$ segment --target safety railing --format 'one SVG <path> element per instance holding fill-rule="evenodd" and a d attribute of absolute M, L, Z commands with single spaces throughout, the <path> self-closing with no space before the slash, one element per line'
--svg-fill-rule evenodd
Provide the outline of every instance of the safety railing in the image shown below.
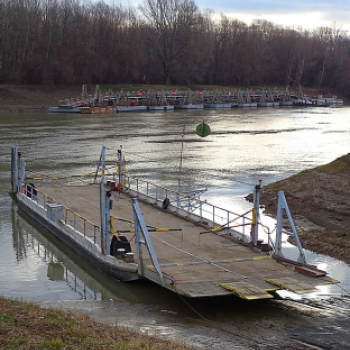
<path fill-rule="evenodd" d="M 195 192 L 190 194 L 182 193 L 174 190 L 159 186 L 150 182 L 125 175 L 122 188 L 125 190 L 130 190 L 134 191 L 138 194 L 147 196 L 163 203 L 163 208 L 165 208 L 169 205 L 185 210 L 198 216 L 202 222 L 212 226 L 215 224 L 221 226 L 233 226 L 229 224 L 234 222 L 235 230 L 247 236 L 247 226 L 252 223 L 252 218 L 247 216 L 248 212 L 244 214 L 239 214 L 234 212 L 214 205 L 195 197 Z"/>
<path fill-rule="evenodd" d="M 76 231 L 80 232 L 84 237 L 87 237 L 93 240 L 94 244 L 97 244 L 101 246 L 101 230 L 100 226 L 94 224 L 94 223 L 75 212 L 71 209 L 63 206 L 63 221 L 65 225 L 70 226 Z M 60 204 L 58 201 L 50 197 L 46 194 L 38 189 L 32 184 L 21 182 L 21 193 L 25 195 L 33 201 L 36 205 L 41 206 L 47 211 L 47 204 L 55 203 Z"/>

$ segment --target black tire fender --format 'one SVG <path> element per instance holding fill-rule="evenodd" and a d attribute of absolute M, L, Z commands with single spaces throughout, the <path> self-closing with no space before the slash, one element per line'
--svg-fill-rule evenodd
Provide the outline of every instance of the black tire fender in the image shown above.
<path fill-rule="evenodd" d="M 170 204 L 170 200 L 167 198 L 165 198 L 162 205 L 163 209 L 167 209 Z"/>

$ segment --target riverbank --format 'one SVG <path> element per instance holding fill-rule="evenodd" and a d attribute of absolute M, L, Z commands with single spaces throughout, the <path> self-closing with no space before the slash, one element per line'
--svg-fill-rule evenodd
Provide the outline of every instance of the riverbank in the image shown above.
<path fill-rule="evenodd" d="M 262 188 L 261 197 L 261 203 L 265 208 L 266 215 L 276 216 L 278 191 L 283 190 L 285 194 L 289 208 L 292 214 L 297 230 L 300 239 L 304 248 L 318 253 L 327 255 L 343 261 L 350 264 L 350 218 L 349 214 L 350 210 L 349 194 L 350 188 L 350 153 L 339 158 L 328 164 L 311 169 L 303 171 L 287 179 L 270 184 Z"/>
<path fill-rule="evenodd" d="M 87 349 L 161 349 L 186 350 L 194 348 L 182 344 L 163 340 L 158 338 L 137 333 L 118 326 L 113 326 L 103 325 L 94 321 L 90 317 L 56 309 L 51 308 L 45 309 L 36 304 L 6 299 L 0 296 L 0 349 L 24 349 L 28 350 L 33 349 L 53 349 L 57 350 L 66 349 L 76 350 Z"/>

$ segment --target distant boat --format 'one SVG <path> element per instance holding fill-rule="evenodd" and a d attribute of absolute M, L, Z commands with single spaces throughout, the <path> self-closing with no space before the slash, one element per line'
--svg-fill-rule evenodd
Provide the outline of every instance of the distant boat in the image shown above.
<path fill-rule="evenodd" d="M 129 105 L 131 106 L 117 106 L 117 111 L 118 113 L 123 112 L 136 112 L 147 111 L 147 106 L 142 105 L 140 106 L 134 105 L 136 106 Z"/>
<path fill-rule="evenodd" d="M 62 106 L 49 107 L 48 112 L 51 113 L 81 113 L 81 108 L 83 108 L 79 106 L 75 106 L 61 105 Z"/>
<path fill-rule="evenodd" d="M 90 107 L 82 107 L 81 109 L 81 113 L 84 114 L 103 114 L 116 113 L 117 111 L 117 107 L 109 106 L 94 106 Z"/>
<path fill-rule="evenodd" d="M 169 105 L 159 106 L 149 105 L 148 108 L 148 110 L 153 111 L 163 111 L 174 110 L 174 106 L 173 105 Z"/>
<path fill-rule="evenodd" d="M 297 106 L 316 106 L 316 101 L 310 98 L 304 97 L 300 98 L 298 98 L 294 101 L 294 105 Z"/>
<path fill-rule="evenodd" d="M 204 108 L 231 108 L 232 106 L 232 104 L 230 103 L 205 103 L 204 106 Z"/>
<path fill-rule="evenodd" d="M 175 105 L 174 108 L 177 109 L 202 109 L 204 108 L 204 104 L 183 104 L 181 105 Z"/>

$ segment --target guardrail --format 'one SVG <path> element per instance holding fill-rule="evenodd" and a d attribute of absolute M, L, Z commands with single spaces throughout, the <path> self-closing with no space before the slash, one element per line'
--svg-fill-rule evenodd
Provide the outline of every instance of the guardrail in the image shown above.
<path fill-rule="evenodd" d="M 235 230 L 246 236 L 248 235 L 246 226 L 252 223 L 252 218 L 247 216 L 248 212 L 243 214 L 239 214 L 234 212 L 211 204 L 206 201 L 195 197 L 196 192 L 189 194 L 183 193 L 154 184 L 147 181 L 124 175 L 122 188 L 127 191 L 130 190 L 134 191 L 138 194 L 151 198 L 158 202 L 162 203 L 164 209 L 170 204 L 176 207 L 187 211 L 198 216 L 202 221 L 213 227 L 216 226 L 230 226 L 230 223 L 235 223 Z M 206 190 L 198 190 L 203 192 Z"/>
<path fill-rule="evenodd" d="M 75 212 L 71 209 L 67 207 L 63 206 L 64 211 L 63 215 L 64 217 L 63 219 L 64 225 L 71 226 L 75 230 L 81 233 L 85 237 L 87 237 L 93 240 L 94 244 L 97 244 L 101 246 L 101 230 L 100 226 L 94 224 L 94 223 Z M 58 203 L 56 204 L 61 204 L 56 200 L 48 196 L 48 195 L 41 191 L 31 184 L 26 183 L 22 181 L 21 193 L 25 195 L 38 205 L 42 206 L 47 212 L 47 204 Z"/>

